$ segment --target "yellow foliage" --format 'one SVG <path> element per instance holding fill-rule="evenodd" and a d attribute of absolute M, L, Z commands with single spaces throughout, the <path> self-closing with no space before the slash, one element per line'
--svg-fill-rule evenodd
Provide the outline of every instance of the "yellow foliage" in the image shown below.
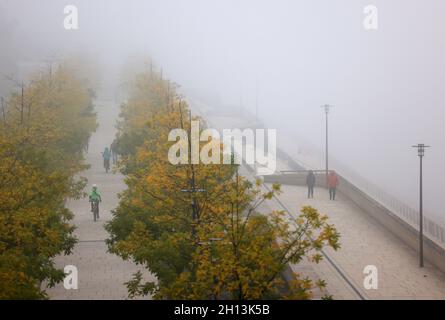
<path fill-rule="evenodd" d="M 69 223 L 73 215 L 65 208 L 64 203 L 67 198 L 80 196 L 80 192 L 85 183 L 83 180 L 75 180 L 73 176 L 84 169 L 82 150 L 96 126 L 95 116 L 92 112 L 91 99 L 87 88 L 68 71 L 61 66 L 53 75 L 37 75 L 26 88 L 12 95 L 6 104 L 5 116 L 0 123 L 0 299 L 29 299 L 46 298 L 45 292 L 41 285 L 45 280 L 50 286 L 63 279 L 63 271 L 54 267 L 53 259 L 57 254 L 70 252 L 76 239 L 72 236 L 73 227 Z"/>
<path fill-rule="evenodd" d="M 296 226 L 290 226 L 281 211 L 273 212 L 267 217 L 258 214 L 256 209 L 265 201 L 280 193 L 280 186 L 275 184 L 270 192 L 261 192 L 262 181 L 252 183 L 238 175 L 238 165 L 195 164 L 173 165 L 167 159 L 169 147 L 173 144 L 167 138 L 170 131 L 177 128 L 190 129 L 190 118 L 187 104 L 179 100 L 167 81 L 162 79 L 156 74 L 145 73 L 137 76 L 127 103 L 123 105 L 117 140 L 123 159 L 120 164 L 122 173 L 126 175 L 127 190 L 122 194 L 120 203 L 111 222 L 106 227 L 111 236 L 108 242 L 111 251 L 127 259 L 131 259 L 146 266 L 158 279 L 158 283 L 143 283 L 139 272 L 127 283 L 130 296 L 151 293 L 157 298 L 180 299 L 262 299 L 291 298 L 306 299 L 311 297 L 311 291 L 317 284 L 296 274 L 292 283 L 286 284 L 282 277 L 283 272 L 288 263 L 297 263 L 306 257 L 311 257 L 315 263 L 319 261 L 317 253 L 326 245 L 338 249 L 338 233 L 315 208 L 304 207 L 297 220 Z"/>

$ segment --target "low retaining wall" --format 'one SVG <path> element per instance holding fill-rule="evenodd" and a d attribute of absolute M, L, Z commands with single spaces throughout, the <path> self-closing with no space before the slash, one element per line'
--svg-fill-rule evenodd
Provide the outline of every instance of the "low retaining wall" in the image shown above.
<path fill-rule="evenodd" d="M 371 216 L 391 232 L 417 252 L 419 248 L 419 234 L 417 230 L 385 207 L 370 197 L 341 176 L 339 176 L 340 182 L 338 190 L 341 194 L 354 202 L 358 207 Z M 437 267 L 443 272 L 445 272 L 445 249 L 434 242 L 426 236 L 424 236 L 424 258 Z M 306 173 L 285 173 L 280 174 L 264 176 L 264 181 L 268 183 L 276 183 L 302 186 L 306 186 Z M 325 187 L 325 175 L 321 173 L 316 173 L 316 186 Z"/>

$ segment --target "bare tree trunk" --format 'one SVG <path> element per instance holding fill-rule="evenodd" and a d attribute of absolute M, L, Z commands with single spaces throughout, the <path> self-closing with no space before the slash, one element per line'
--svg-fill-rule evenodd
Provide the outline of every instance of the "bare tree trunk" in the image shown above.
<path fill-rule="evenodd" d="M 24 89 L 23 80 L 21 83 L 21 108 L 20 121 L 20 125 L 23 125 L 24 109 Z"/>
<path fill-rule="evenodd" d="M 1 97 L 1 101 L 2 113 L 4 123 L 6 124 L 6 115 L 5 110 L 4 99 L 5 98 Z"/>

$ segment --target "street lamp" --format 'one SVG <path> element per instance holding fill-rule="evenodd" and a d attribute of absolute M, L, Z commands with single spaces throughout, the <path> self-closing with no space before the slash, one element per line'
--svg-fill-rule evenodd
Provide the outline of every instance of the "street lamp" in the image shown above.
<path fill-rule="evenodd" d="M 198 217 L 198 206 L 196 202 L 196 197 L 193 195 L 197 192 L 206 192 L 206 190 L 205 189 L 197 188 L 194 187 L 194 182 L 191 189 L 182 189 L 181 192 L 188 192 L 193 194 L 192 199 L 191 205 L 192 207 L 192 217 L 194 221 L 196 221 Z"/>
<path fill-rule="evenodd" d="M 255 82 L 255 116 L 258 121 L 258 75 L 256 75 Z"/>
<path fill-rule="evenodd" d="M 324 108 L 324 109 L 326 117 L 325 118 L 325 136 L 326 134 L 325 141 L 325 164 L 326 178 L 327 180 L 329 167 L 328 162 L 328 115 L 331 107 L 332 108 L 334 106 L 326 104 L 320 107 Z"/>
<path fill-rule="evenodd" d="M 430 147 L 423 144 L 419 144 L 411 147 L 416 148 L 417 148 L 420 161 L 420 169 L 419 192 L 419 263 L 420 267 L 424 267 L 423 250 L 423 178 L 422 165 L 423 167 L 422 160 L 424 155 L 425 149 L 426 148 Z"/>

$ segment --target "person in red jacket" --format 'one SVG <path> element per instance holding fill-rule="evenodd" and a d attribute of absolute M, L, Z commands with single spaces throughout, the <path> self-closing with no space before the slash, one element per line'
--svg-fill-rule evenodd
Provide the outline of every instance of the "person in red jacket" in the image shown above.
<path fill-rule="evenodd" d="M 331 171 L 329 175 L 328 176 L 328 186 L 329 190 L 330 200 L 335 200 L 336 192 L 336 188 L 338 187 L 339 183 L 339 179 L 335 172 L 336 171 Z"/>

